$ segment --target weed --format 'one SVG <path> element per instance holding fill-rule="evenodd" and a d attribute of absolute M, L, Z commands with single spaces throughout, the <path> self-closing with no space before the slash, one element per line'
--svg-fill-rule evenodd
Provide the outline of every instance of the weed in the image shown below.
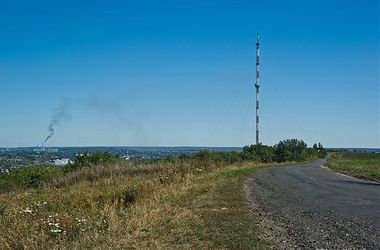
<path fill-rule="evenodd" d="M 4 215 L 6 208 L 6 206 L 5 205 L 0 203 L 0 216 Z"/>

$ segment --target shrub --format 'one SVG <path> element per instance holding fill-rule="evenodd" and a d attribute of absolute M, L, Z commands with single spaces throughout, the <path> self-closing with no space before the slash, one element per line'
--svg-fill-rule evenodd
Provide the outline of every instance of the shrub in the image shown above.
<path fill-rule="evenodd" d="M 234 163 L 238 162 L 242 160 L 241 153 L 239 152 L 212 152 L 205 150 L 197 153 L 194 157 L 195 158 L 205 162 L 218 164 L 225 163 L 229 164 L 230 163 Z M 184 159 L 183 156 L 182 159 Z"/>
<path fill-rule="evenodd" d="M 267 163 L 268 162 L 272 162 L 274 159 L 274 155 L 273 148 L 269 146 L 260 144 L 256 145 L 252 145 L 243 147 L 242 158 L 245 160 L 250 160 Z"/>
<path fill-rule="evenodd" d="M 128 190 L 124 191 L 121 191 L 117 193 L 113 194 L 112 201 L 112 202 L 116 207 L 123 208 L 127 208 L 134 204 L 136 200 L 138 195 L 138 191 L 136 190 Z"/>
<path fill-rule="evenodd" d="M 0 204 L 0 216 L 3 215 L 4 215 L 6 209 L 6 205 L 5 205 L 1 203 Z"/>
<path fill-rule="evenodd" d="M 274 147 L 274 151 L 276 159 L 278 162 L 291 161 L 302 161 L 306 160 L 309 155 L 308 153 L 307 144 L 302 140 L 292 139 L 288 139 L 286 140 L 281 141 L 276 145 Z"/>
<path fill-rule="evenodd" d="M 27 168 L 14 170 L 9 173 L 5 173 L 0 175 L 0 192 L 5 192 L 20 188 L 35 188 L 39 187 L 44 183 L 50 181 L 63 175 L 62 169 L 55 167 L 29 167 Z"/>
<path fill-rule="evenodd" d="M 226 153 L 221 153 L 225 162 L 230 163 L 235 163 L 240 161 L 243 160 L 241 152 L 224 152 Z"/>
<path fill-rule="evenodd" d="M 117 163 L 121 161 L 121 159 L 119 155 L 114 155 L 108 152 L 97 152 L 92 154 L 88 153 L 84 153 L 76 156 L 74 163 L 69 163 L 69 164 L 65 166 L 64 171 L 67 172 L 76 171 L 74 170 L 80 169 L 84 167 L 90 167 L 98 165 L 112 165 Z"/>

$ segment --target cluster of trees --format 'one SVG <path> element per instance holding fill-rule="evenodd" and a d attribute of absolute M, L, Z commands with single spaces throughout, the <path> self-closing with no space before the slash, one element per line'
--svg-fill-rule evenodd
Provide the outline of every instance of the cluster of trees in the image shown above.
<path fill-rule="evenodd" d="M 251 161 L 267 163 L 269 162 L 304 161 L 310 158 L 320 158 L 325 157 L 327 152 L 320 143 L 316 144 L 313 148 L 308 148 L 306 143 L 302 140 L 294 139 L 281 140 L 278 144 L 273 146 L 269 146 L 260 144 L 256 145 L 249 145 L 245 146 L 241 152 L 213 152 L 203 151 L 198 153 L 193 157 L 199 158 L 203 160 L 208 159 L 230 163 L 241 161 Z"/>
<path fill-rule="evenodd" d="M 274 162 L 297 161 L 304 161 L 309 158 L 316 157 L 325 157 L 327 153 L 323 147 L 321 143 L 314 144 L 313 148 L 308 148 L 306 143 L 302 140 L 294 139 L 281 140 L 278 144 L 272 146 L 260 145 L 255 145 L 245 146 L 242 153 L 244 160 L 251 160 L 263 162 Z"/>

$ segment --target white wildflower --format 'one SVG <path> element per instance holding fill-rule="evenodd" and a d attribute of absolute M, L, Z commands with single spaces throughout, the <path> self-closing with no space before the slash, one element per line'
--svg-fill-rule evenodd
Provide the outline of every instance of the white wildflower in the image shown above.
<path fill-rule="evenodd" d="M 24 213 L 32 213 L 33 211 L 31 208 L 27 207 L 21 211 Z"/>
<path fill-rule="evenodd" d="M 83 219 L 76 218 L 76 219 L 79 224 L 82 223 L 86 222 L 87 220 L 83 218 Z"/>
<path fill-rule="evenodd" d="M 50 232 L 55 233 L 60 233 L 63 231 L 60 229 L 51 229 Z"/>

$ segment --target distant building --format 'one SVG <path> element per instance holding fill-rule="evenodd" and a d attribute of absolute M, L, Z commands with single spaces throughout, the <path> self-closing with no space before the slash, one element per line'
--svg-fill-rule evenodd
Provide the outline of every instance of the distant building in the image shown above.
<path fill-rule="evenodd" d="M 54 165 L 57 166 L 64 166 L 72 162 L 67 158 L 63 158 L 61 159 L 55 159 L 54 161 Z"/>
<path fill-rule="evenodd" d="M 41 152 L 53 153 L 57 153 L 58 151 L 58 149 L 56 148 L 48 148 L 43 147 L 39 148 L 33 149 L 34 152 L 43 153 Z"/>
<path fill-rule="evenodd" d="M 32 150 L 35 152 L 39 152 L 37 153 L 41 152 L 45 152 L 46 151 L 45 148 L 37 148 Z"/>
<path fill-rule="evenodd" d="M 57 153 L 58 151 L 58 149 L 56 148 L 48 148 L 46 151 L 49 153 Z"/>

